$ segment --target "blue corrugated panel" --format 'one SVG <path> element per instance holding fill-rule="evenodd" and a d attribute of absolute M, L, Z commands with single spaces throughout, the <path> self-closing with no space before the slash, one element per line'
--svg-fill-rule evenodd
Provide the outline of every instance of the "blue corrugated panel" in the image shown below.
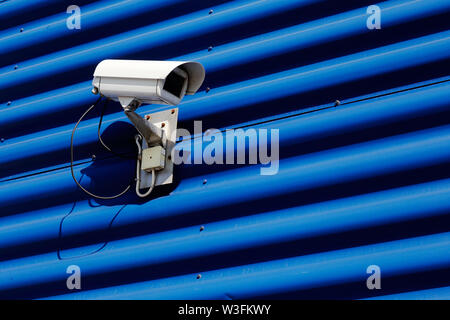
<path fill-rule="evenodd" d="M 450 32 L 448 22 L 450 0 L 393 0 L 377 3 L 381 11 L 381 30 L 367 28 L 369 1 L 279 0 L 156 1 L 124 0 L 81 1 L 81 30 L 67 28 L 69 1 L 35 1 L 9 0 L 0 2 L 0 238 L 0 298 L 125 299 L 233 299 L 245 298 L 414 299 L 449 299 L 450 275 L 450 122 Z M 96 98 L 91 92 L 91 76 L 97 63 L 106 58 L 161 60 L 196 60 L 204 65 L 208 76 L 197 95 L 185 98 L 179 107 L 179 126 L 192 130 L 194 120 L 203 120 L 203 131 L 213 127 L 225 133 L 230 129 L 279 129 L 280 166 L 276 175 L 260 175 L 265 165 L 182 164 L 175 168 L 175 184 L 157 188 L 149 199 L 139 199 L 131 192 L 116 200 L 94 200 L 79 191 L 70 176 L 69 144 L 72 129 L 79 116 Z M 97 142 L 98 112 L 81 124 L 76 134 L 75 176 L 89 189 L 102 194 L 115 194 L 134 179 L 135 161 L 117 157 L 103 151 Z M 111 103 L 103 122 L 103 138 L 118 151 L 134 155 L 134 129 L 116 104 Z M 211 142 L 195 134 L 179 139 L 177 150 L 190 149 L 191 163 Z M 66 267 L 78 265 L 82 273 L 82 290 L 68 290 Z M 368 266 L 380 266 L 382 289 L 367 289 Z M 233 146 L 235 152 L 250 152 L 246 144 Z M 139 109 L 142 115 L 154 109 L 148 106 Z"/>

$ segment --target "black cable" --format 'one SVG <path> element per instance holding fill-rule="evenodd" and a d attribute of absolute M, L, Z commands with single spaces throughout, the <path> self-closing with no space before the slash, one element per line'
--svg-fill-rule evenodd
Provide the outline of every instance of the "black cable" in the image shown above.
<path fill-rule="evenodd" d="M 75 126 L 72 131 L 70 147 L 71 158 L 70 161 L 71 174 L 73 179 L 79 188 L 87 194 L 94 198 L 106 200 L 114 199 L 119 197 L 126 193 L 131 187 L 131 184 L 126 187 L 125 190 L 118 194 L 113 196 L 99 196 L 92 193 L 87 190 L 79 183 L 75 177 L 73 167 L 73 141 L 75 132 L 77 128 L 80 123 L 84 118 L 98 103 L 101 99 L 103 97 L 99 97 L 95 103 L 87 109 L 77 122 Z M 107 147 L 106 144 L 105 147 Z"/>
<path fill-rule="evenodd" d="M 103 108 L 100 115 L 99 121 L 97 134 L 98 138 L 99 141 L 104 148 L 110 152 L 115 154 L 104 142 L 101 137 L 101 134 L 100 134 L 102 122 L 107 105 L 109 101 L 107 98 L 104 103 Z"/>
<path fill-rule="evenodd" d="M 135 157 L 128 156 L 118 153 L 114 151 L 108 146 L 106 145 L 101 136 L 101 127 L 106 108 L 108 104 L 109 100 L 110 99 L 106 99 L 104 103 L 103 108 L 100 115 L 97 133 L 98 139 L 100 143 L 106 150 L 115 155 L 121 158 L 126 159 L 135 159 Z"/>

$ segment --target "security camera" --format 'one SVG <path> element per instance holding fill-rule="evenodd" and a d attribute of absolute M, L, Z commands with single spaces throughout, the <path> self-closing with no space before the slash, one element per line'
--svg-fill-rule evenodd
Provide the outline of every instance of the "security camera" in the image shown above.
<path fill-rule="evenodd" d="M 123 108 L 135 108 L 142 104 L 154 104 L 177 105 L 181 102 L 185 95 L 191 95 L 195 94 L 202 84 L 205 77 L 205 71 L 202 65 L 196 62 L 168 61 L 115 60 L 104 60 L 98 64 L 94 72 L 93 87 L 94 93 L 98 93 L 112 100 L 120 102 Z"/>
<path fill-rule="evenodd" d="M 158 104 L 175 106 L 181 102 L 185 95 L 194 95 L 202 84 L 205 77 L 205 71 L 202 65 L 196 62 L 174 61 L 149 61 L 127 60 L 109 60 L 101 61 L 95 69 L 93 81 L 93 93 L 106 97 L 111 100 L 118 101 L 122 106 L 126 115 L 140 134 L 136 140 L 139 151 L 137 163 L 137 177 L 136 192 L 139 196 L 144 197 L 150 194 L 154 186 L 171 183 L 173 179 L 173 163 L 170 155 L 175 144 L 178 114 L 178 108 L 147 114 L 144 119 L 134 111 L 142 104 Z M 149 188 L 147 192 L 143 194 L 138 190 Z"/>

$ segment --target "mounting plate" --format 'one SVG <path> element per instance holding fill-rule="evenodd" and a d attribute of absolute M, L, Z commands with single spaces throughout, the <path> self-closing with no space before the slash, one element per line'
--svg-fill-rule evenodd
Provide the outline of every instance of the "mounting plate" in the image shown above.
<path fill-rule="evenodd" d="M 166 110 L 146 115 L 144 118 L 156 126 L 162 129 L 167 138 L 165 157 L 165 168 L 156 172 L 156 181 L 155 186 L 173 183 L 173 162 L 171 157 L 172 151 L 175 146 L 178 115 L 178 108 L 174 108 L 172 109 Z M 151 187 L 152 174 L 141 169 L 140 175 L 141 180 L 138 188 L 143 189 Z M 149 147 L 144 139 L 142 139 L 142 150 L 143 150 Z"/>

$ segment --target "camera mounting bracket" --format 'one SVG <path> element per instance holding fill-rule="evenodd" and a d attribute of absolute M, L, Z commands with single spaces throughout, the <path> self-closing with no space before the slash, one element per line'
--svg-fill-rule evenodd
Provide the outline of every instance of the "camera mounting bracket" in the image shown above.
<path fill-rule="evenodd" d="M 155 186 L 173 183 L 173 167 L 174 165 L 172 157 L 172 152 L 176 142 L 176 135 L 178 116 L 178 107 L 166 110 L 157 112 L 146 115 L 144 121 L 148 122 L 153 127 L 161 129 L 165 138 L 165 144 L 163 144 L 165 151 L 165 167 L 161 170 L 157 171 Z M 144 170 L 140 170 L 140 180 L 139 189 L 149 188 L 152 183 L 152 173 Z M 153 146 L 156 144 L 149 143 L 143 138 L 141 144 L 143 150 Z"/>

